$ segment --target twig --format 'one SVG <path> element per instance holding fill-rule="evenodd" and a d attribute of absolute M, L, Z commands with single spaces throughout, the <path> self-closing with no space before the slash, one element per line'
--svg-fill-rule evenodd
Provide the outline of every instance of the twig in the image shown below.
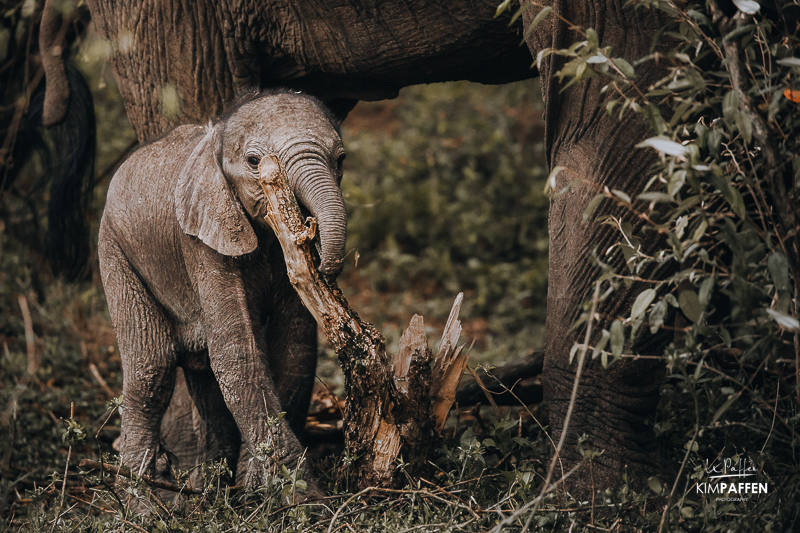
<path fill-rule="evenodd" d="M 772 135 L 765 120 L 753 105 L 748 93 L 740 55 L 738 40 L 731 39 L 723 42 L 726 62 L 724 63 L 730 75 L 732 88 L 738 96 L 740 107 L 750 120 L 753 127 L 752 131 L 754 139 L 763 152 L 765 160 L 764 172 L 772 202 L 778 213 L 778 227 L 781 231 L 776 231 L 776 237 L 787 256 L 792 258 L 791 264 L 796 265 L 792 270 L 795 287 L 795 300 L 794 319 L 800 318 L 800 303 L 797 298 L 798 284 L 800 284 L 800 272 L 797 265 L 800 265 L 800 244 L 796 233 L 799 226 L 796 193 L 791 185 L 793 178 L 784 170 L 788 161 L 780 161 Z M 709 7 L 713 15 L 713 19 L 723 34 L 745 23 L 745 15 L 740 12 L 730 18 L 725 16 L 715 0 L 709 0 Z M 796 382 L 800 385 L 800 332 L 796 332 L 794 339 L 796 366 Z M 800 406 L 800 386 L 796 386 L 795 401 Z M 784 237 L 789 237 L 792 231 L 796 232 L 791 243 L 787 244 Z"/>
<path fill-rule="evenodd" d="M 23 294 L 18 295 L 18 302 L 23 318 L 25 334 L 27 359 L 28 363 L 27 368 L 27 372 L 30 376 L 34 375 L 39 366 L 39 362 L 36 354 L 35 341 L 35 336 L 33 328 L 33 323 L 28 304 L 27 299 Z"/>
<path fill-rule="evenodd" d="M 763 453 L 764 450 L 773 432 L 777 415 L 777 410 L 780 388 L 780 381 L 777 382 L 776 391 L 775 406 L 773 412 L 773 417 L 771 425 L 770 430 L 760 451 L 759 454 Z"/>
<path fill-rule="evenodd" d="M 139 526 L 133 523 L 122 518 L 118 518 L 118 520 L 125 524 L 130 526 L 139 531 L 143 533 L 148 533 L 147 530 L 146 530 Z"/>
<path fill-rule="evenodd" d="M 181 487 L 172 483 L 155 479 L 145 474 L 136 477 L 142 480 L 149 485 L 156 488 L 178 493 L 195 495 L 200 494 L 204 494 L 202 490 L 192 488 L 187 486 Z M 88 459 L 82 459 L 79 466 L 83 468 L 92 468 L 101 470 L 108 473 L 128 478 L 132 478 L 130 469 L 126 467 L 118 467 L 102 463 Z M 239 486 L 229 487 L 229 490 L 239 490 L 243 487 Z"/>
<path fill-rule="evenodd" d="M 68 449 L 68 454 L 66 462 L 64 477 L 62 483 L 62 489 L 60 507 L 63 507 L 64 503 L 69 464 L 71 458 L 72 446 L 71 444 Z M 70 413 L 70 420 L 74 420 L 74 402 L 71 402 Z"/>
<path fill-rule="evenodd" d="M 523 506 L 498 524 L 492 531 L 492 533 L 500 533 L 505 526 L 509 525 L 526 512 L 533 506 L 535 506 L 531 513 L 532 517 L 535 513 L 544 496 L 562 483 L 581 467 L 583 463 L 578 463 L 558 480 L 550 486 L 545 485 L 540 495 Z M 524 532 L 528 527 L 523 527 Z"/>
<path fill-rule="evenodd" d="M 88 365 L 93 376 L 109 397 L 113 399 L 117 396 L 114 392 L 109 386 L 107 382 L 102 377 L 96 365 L 92 363 L 93 364 Z"/>
<path fill-rule="evenodd" d="M 549 489 L 548 487 L 555 467 L 560 458 L 560 453 L 566 440 L 566 436 L 568 431 L 571 418 L 577 398 L 577 394 L 591 335 L 592 325 L 597 308 L 600 295 L 600 282 L 596 282 L 595 287 L 590 314 L 588 318 L 584 341 L 578 361 L 578 366 L 576 372 L 569 404 L 565 418 L 559 441 L 550 464 L 544 484 L 537 501 L 540 501 Z M 573 472 L 581 463 L 569 472 Z M 533 512 L 538 509 L 538 502 Z M 566 479 L 565 475 L 562 479 Z"/>
<path fill-rule="evenodd" d="M 502 414 L 498 406 L 493 398 L 491 393 L 486 387 L 481 379 L 478 375 L 471 367 L 467 366 L 467 369 L 474 379 L 478 386 L 483 392 L 485 396 L 491 405 L 498 419 L 502 418 Z"/>
<path fill-rule="evenodd" d="M 689 387 L 694 403 L 696 420 L 692 438 L 688 446 L 679 470 L 672 487 L 662 514 L 658 530 L 658 533 L 662 533 L 661 532 L 666 524 L 673 497 L 679 483 L 689 457 L 693 450 L 694 445 L 699 434 L 700 427 L 699 426 L 700 422 L 699 405 L 696 392 L 693 387 Z"/>

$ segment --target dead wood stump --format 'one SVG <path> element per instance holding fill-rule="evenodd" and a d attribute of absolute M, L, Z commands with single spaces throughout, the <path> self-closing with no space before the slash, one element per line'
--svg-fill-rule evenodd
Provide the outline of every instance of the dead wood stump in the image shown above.
<path fill-rule="evenodd" d="M 463 295 L 457 297 L 444 332 L 439 352 L 434 359 L 427 343 L 422 317 L 415 315 L 402 336 L 398 352 L 392 356 L 386 355 L 384 338 L 372 325 L 361 321 L 358 316 L 348 305 L 335 280 L 321 274 L 316 268 L 313 242 L 316 232 L 316 222 L 313 218 L 303 221 L 296 201 L 288 186 L 285 172 L 275 157 L 264 157 L 259 168 L 260 182 L 268 203 L 266 219 L 274 231 L 282 248 L 290 281 L 322 329 L 342 365 L 345 381 L 344 437 L 351 461 L 349 475 L 356 491 L 371 486 L 387 487 L 399 485 L 404 475 L 396 463 L 402 454 L 406 472 L 412 475 L 423 472 L 436 437 L 436 432 L 443 427 L 455 396 L 459 381 L 467 362 L 467 356 L 458 345 L 461 327 L 458 317 Z"/>

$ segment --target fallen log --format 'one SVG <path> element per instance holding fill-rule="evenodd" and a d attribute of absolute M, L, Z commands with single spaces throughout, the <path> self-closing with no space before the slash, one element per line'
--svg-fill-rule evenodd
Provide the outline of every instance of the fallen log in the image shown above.
<path fill-rule="evenodd" d="M 474 379 L 466 378 L 459 388 L 457 392 L 455 401 L 461 406 L 487 402 L 486 393 L 490 394 L 494 402 L 498 405 L 528 405 L 542 402 L 543 396 L 542 387 L 538 377 L 542 372 L 544 356 L 543 352 L 532 352 L 527 356 L 493 369 L 488 372 L 478 371 L 484 388 Z"/>
<path fill-rule="evenodd" d="M 455 397 L 457 387 L 468 358 L 457 344 L 461 329 L 458 315 L 463 295 L 457 297 L 443 336 L 439 353 L 433 358 L 426 339 L 422 317 L 415 315 L 402 336 L 398 352 L 391 357 L 386 354 L 384 339 L 372 325 L 362 321 L 349 306 L 333 278 L 323 275 L 317 270 L 313 242 L 316 232 L 316 221 L 311 217 L 304 222 L 294 196 L 289 189 L 285 171 L 275 157 L 264 157 L 259 165 L 259 181 L 267 201 L 266 220 L 276 234 L 282 248 L 290 281 L 324 333 L 330 345 L 336 352 L 345 377 L 344 436 L 350 462 L 348 475 L 356 491 L 370 486 L 387 487 L 399 485 L 406 473 L 413 475 L 425 471 L 429 455 L 436 441 L 436 430 L 442 427 Z M 405 473 L 396 466 L 402 453 Z"/>

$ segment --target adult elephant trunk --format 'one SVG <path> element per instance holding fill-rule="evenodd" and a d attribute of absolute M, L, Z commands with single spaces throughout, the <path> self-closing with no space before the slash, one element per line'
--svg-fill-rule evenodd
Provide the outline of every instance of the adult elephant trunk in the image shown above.
<path fill-rule="evenodd" d="M 299 163 L 287 169 L 289 184 L 300 204 L 309 210 L 317 220 L 320 243 L 320 260 L 319 271 L 327 275 L 335 276 L 341 272 L 344 258 L 347 226 L 347 219 L 343 198 L 336 179 L 328 167 L 319 160 Z"/>

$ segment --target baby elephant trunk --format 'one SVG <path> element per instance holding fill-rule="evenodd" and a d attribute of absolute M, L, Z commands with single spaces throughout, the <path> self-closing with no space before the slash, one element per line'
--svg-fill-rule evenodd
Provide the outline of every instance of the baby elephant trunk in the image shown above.
<path fill-rule="evenodd" d="M 344 257 L 347 226 L 346 212 L 342 195 L 335 178 L 327 167 L 320 163 L 303 165 L 302 169 L 291 169 L 289 173 L 289 181 L 295 195 L 301 205 L 308 209 L 317 220 L 320 243 L 320 254 L 321 262 L 318 271 L 330 276 L 338 275 L 342 271 Z"/>

